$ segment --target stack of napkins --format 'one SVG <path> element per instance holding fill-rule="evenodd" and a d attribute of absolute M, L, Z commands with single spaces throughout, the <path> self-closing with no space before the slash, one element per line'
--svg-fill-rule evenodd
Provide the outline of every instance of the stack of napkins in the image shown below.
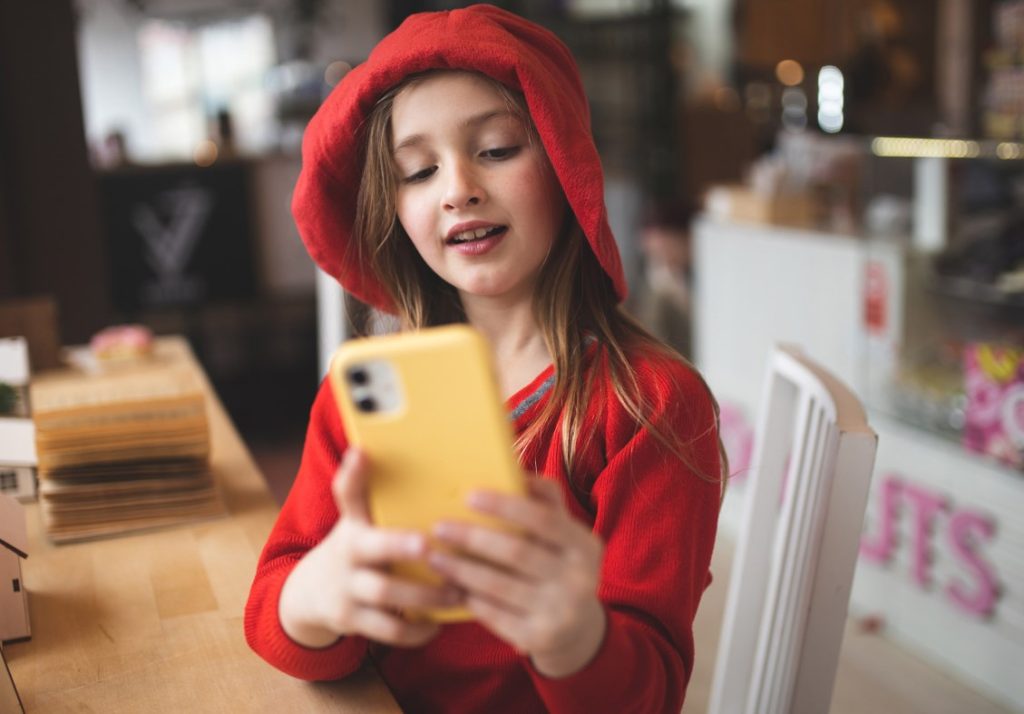
<path fill-rule="evenodd" d="M 46 529 L 53 541 L 69 541 L 173 524 L 223 513 L 223 507 L 209 469 L 210 440 L 203 386 L 194 368 L 171 361 L 154 360 L 142 366 L 92 374 L 72 371 L 48 374 L 34 381 L 30 393 L 36 430 L 40 503 Z"/>

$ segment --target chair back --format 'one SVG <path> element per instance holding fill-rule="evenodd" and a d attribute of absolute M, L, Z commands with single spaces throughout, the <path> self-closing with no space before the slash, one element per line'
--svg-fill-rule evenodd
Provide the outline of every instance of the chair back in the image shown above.
<path fill-rule="evenodd" d="M 844 384 L 793 347 L 777 347 L 769 359 L 756 435 L 752 472 L 736 547 L 710 699 L 709 714 L 820 714 L 829 710 L 877 442 L 860 401 Z"/>

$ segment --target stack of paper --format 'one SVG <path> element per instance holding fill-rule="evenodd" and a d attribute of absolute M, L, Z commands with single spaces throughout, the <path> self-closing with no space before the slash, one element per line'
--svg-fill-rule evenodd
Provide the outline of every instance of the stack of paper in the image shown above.
<path fill-rule="evenodd" d="M 194 369 L 179 363 L 155 360 L 147 366 L 92 375 L 78 372 L 55 373 L 33 382 L 31 392 L 39 471 L 39 498 L 47 532 L 54 541 L 67 541 L 154 527 L 220 514 L 223 508 L 209 470 L 210 438 L 203 387 Z"/>

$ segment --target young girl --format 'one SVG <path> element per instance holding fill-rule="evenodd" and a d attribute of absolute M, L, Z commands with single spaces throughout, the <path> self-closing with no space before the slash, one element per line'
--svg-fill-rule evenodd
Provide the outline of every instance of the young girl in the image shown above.
<path fill-rule="evenodd" d="M 601 166 L 589 131 L 589 114 L 578 72 L 565 46 L 548 31 L 491 6 L 411 16 L 335 88 L 309 126 L 293 211 L 313 259 L 364 301 L 398 316 L 405 329 L 467 321 L 489 338 L 516 435 L 521 464 L 531 475 L 528 497 L 475 493 L 469 505 L 515 526 L 514 533 L 460 523 L 439 523 L 431 535 L 468 556 L 443 555 L 424 534 L 378 529 L 369 520 L 365 491 L 370 464 L 348 444 L 330 389 L 324 383 L 314 404 L 300 472 L 260 559 L 244 622 L 249 645 L 276 667 L 303 679 L 338 679 L 371 660 L 404 710 L 411 712 L 679 712 L 694 661 L 692 622 L 706 584 L 723 482 L 716 405 L 698 374 L 620 311 L 626 285 L 604 207 Z M 467 605 L 476 621 L 440 626 L 402 617 L 405 608 Z M 424 587 L 389 574 L 389 563 L 421 558 L 446 577 L 444 587 Z M 459 419 L 439 406 L 438 419 Z"/>

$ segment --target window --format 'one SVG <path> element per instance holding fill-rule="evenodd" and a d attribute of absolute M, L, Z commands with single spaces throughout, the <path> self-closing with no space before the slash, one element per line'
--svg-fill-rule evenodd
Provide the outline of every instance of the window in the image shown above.
<path fill-rule="evenodd" d="M 139 46 L 143 92 L 153 134 L 151 145 L 160 146 L 160 158 L 190 158 L 199 143 L 216 132 L 215 118 L 220 111 L 227 111 L 231 118 L 235 148 L 242 152 L 252 153 L 268 148 L 274 140 L 276 125 L 272 100 L 264 85 L 264 76 L 275 63 L 273 30 L 270 20 L 264 15 L 252 15 L 244 18 L 195 27 L 164 20 L 152 20 L 143 24 L 139 32 Z"/>
<path fill-rule="evenodd" d="M 0 470 L 0 493 L 13 492 L 17 491 L 18 485 L 17 472 L 14 470 L 4 469 L 6 470 Z"/>

